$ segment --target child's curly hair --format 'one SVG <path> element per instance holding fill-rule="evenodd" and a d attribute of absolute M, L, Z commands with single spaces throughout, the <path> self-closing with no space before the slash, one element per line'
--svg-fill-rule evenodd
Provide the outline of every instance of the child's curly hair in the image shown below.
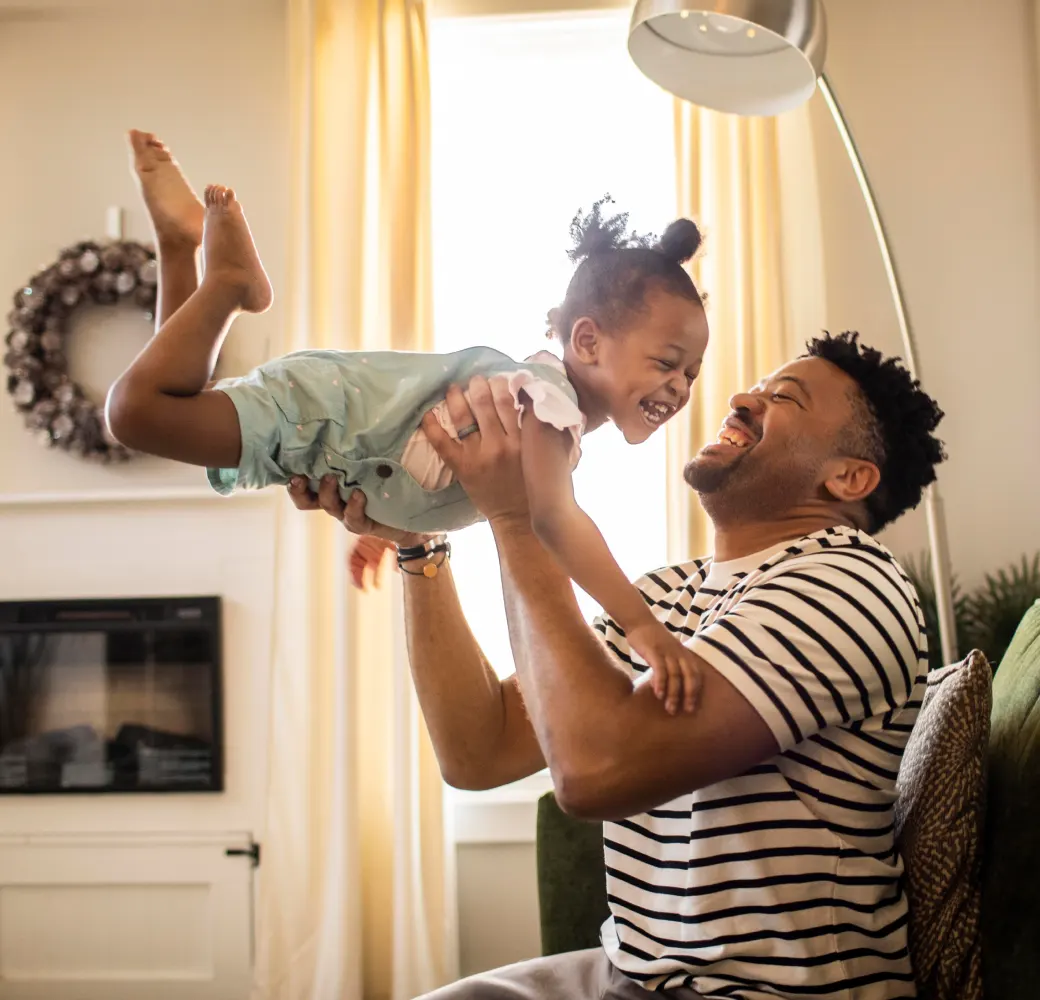
<path fill-rule="evenodd" d="M 859 344 L 858 333 L 846 332 L 836 336 L 828 335 L 808 341 L 806 357 L 823 358 L 838 367 L 855 381 L 859 390 L 854 399 L 854 421 L 840 445 L 848 454 L 874 462 L 881 472 L 879 487 L 865 500 L 870 521 L 868 531 L 877 532 L 920 502 L 924 488 L 936 479 L 935 467 L 947 458 L 943 444 L 933 433 L 945 415 L 937 403 L 923 391 L 898 358 L 884 358 L 879 351 Z"/>
<path fill-rule="evenodd" d="M 607 194 L 594 204 L 586 215 L 579 211 L 572 220 L 570 230 L 573 245 L 567 256 L 578 265 L 568 287 L 563 303 L 549 312 L 549 334 L 568 344 L 574 323 L 581 317 L 588 316 L 607 332 L 621 329 L 643 308 L 647 291 L 653 284 L 666 292 L 699 302 L 703 301 L 689 274 L 681 265 L 692 258 L 702 246 L 702 236 L 696 224 L 689 219 L 679 219 L 669 225 L 660 239 L 628 231 L 628 213 L 603 215 L 603 206 L 614 203 Z"/>

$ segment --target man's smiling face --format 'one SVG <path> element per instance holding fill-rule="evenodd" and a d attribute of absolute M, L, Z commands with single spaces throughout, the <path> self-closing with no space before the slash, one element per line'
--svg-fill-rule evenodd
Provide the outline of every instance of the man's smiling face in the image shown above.
<path fill-rule="evenodd" d="M 827 462 L 845 449 L 857 419 L 859 389 L 854 380 L 830 362 L 817 358 L 801 358 L 782 367 L 749 391 L 731 398 L 731 411 L 715 441 L 705 446 L 685 467 L 684 478 L 700 495 L 709 513 L 724 506 L 779 512 L 797 503 L 819 498 L 827 475 Z"/>

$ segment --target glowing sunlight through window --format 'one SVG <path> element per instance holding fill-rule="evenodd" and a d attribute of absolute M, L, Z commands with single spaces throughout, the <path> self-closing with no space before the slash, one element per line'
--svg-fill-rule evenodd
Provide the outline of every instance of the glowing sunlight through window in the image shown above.
<path fill-rule="evenodd" d="M 561 300 L 573 270 L 567 257 L 569 220 L 608 191 L 637 231 L 661 232 L 676 214 L 672 101 L 632 66 L 625 47 L 627 14 L 613 12 L 584 15 L 433 20 L 431 34 L 434 280 L 436 349 L 445 352 L 484 343 L 519 359 L 552 346 L 545 338 L 546 313 Z M 612 425 L 587 436 L 575 478 L 577 500 L 597 523 L 626 573 L 633 578 L 666 562 L 664 432 L 637 447 L 628 446 Z M 493 538 L 484 524 L 455 535 L 453 567 L 466 615 L 484 652 L 502 677 L 513 671 Z M 580 590 L 578 597 L 589 620 L 599 609 Z"/>

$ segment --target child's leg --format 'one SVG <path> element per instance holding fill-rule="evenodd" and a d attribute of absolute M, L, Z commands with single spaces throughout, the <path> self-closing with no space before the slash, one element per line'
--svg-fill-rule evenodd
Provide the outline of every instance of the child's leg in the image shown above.
<path fill-rule="evenodd" d="M 235 406 L 224 393 L 205 389 L 221 344 L 232 319 L 240 311 L 263 312 L 272 301 L 270 285 L 255 249 L 242 209 L 229 188 L 207 188 L 203 245 L 205 274 L 201 285 L 161 326 L 152 340 L 113 387 L 108 399 L 108 421 L 113 434 L 128 447 L 183 462 L 214 467 L 235 467 L 239 460 L 241 438 Z"/>
<path fill-rule="evenodd" d="M 204 207 L 167 148 L 154 134 L 131 130 L 128 137 L 132 153 L 132 164 L 153 228 L 159 267 L 158 300 L 156 315 L 156 330 L 166 322 L 198 287 L 196 256 L 203 239 Z"/>
<path fill-rule="evenodd" d="M 158 271 L 156 331 L 183 305 L 198 286 L 197 256 L 202 244 L 204 213 L 204 206 L 166 146 L 153 134 L 131 129 L 128 136 L 132 152 L 132 164 L 154 233 Z"/>

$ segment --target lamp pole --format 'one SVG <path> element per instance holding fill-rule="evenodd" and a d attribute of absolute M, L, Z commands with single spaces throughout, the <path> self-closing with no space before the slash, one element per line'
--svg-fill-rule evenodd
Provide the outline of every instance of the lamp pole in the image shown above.
<path fill-rule="evenodd" d="M 857 146 L 825 72 L 819 76 L 818 84 L 850 160 L 871 221 L 881 254 L 896 313 L 903 346 L 904 362 L 912 377 L 919 378 L 916 345 L 908 317 L 904 296 L 885 228 L 874 193 Z M 944 512 L 937 482 L 926 488 L 924 500 L 930 547 L 930 553 L 943 662 L 947 664 L 955 662 L 958 656 L 951 573 Z"/>

